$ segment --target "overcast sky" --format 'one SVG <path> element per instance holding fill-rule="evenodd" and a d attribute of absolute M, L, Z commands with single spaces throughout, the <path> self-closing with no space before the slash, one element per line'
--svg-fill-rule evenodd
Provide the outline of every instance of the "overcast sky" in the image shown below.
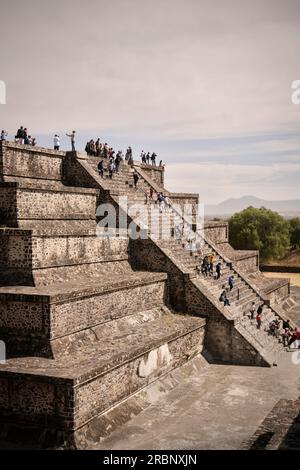
<path fill-rule="evenodd" d="M 52 146 L 52 136 L 76 129 L 78 133 L 78 146 L 83 148 L 85 140 L 98 137 L 112 144 L 117 150 L 132 145 L 136 157 L 142 149 L 156 152 L 167 165 L 166 182 L 169 190 L 198 192 L 202 201 L 212 203 L 249 194 L 268 199 L 300 198 L 300 105 L 291 104 L 292 82 L 300 77 L 300 0 L 89 0 L 25 0 L 0 0 L 1 25 L 0 30 L 1 49 L 0 80 L 5 81 L 7 89 L 7 105 L 0 105 L 0 128 L 6 128 L 12 137 L 19 125 L 26 125 L 41 145 Z M 67 149 L 69 142 L 63 137 L 62 146 Z"/>

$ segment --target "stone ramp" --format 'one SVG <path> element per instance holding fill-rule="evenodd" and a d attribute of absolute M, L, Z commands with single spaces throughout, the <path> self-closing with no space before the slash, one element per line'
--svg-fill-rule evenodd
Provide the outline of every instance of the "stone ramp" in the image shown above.
<path fill-rule="evenodd" d="M 55 360 L 33 357 L 9 359 L 5 365 L 0 365 L 1 401 L 1 421 L 9 426 L 9 423 L 39 427 L 62 435 L 65 446 L 73 446 L 77 431 L 121 401 L 138 391 L 201 352 L 204 333 L 205 320 L 173 314 L 165 307 L 160 311 L 144 312 L 149 321 L 134 320 L 124 328 L 104 329 L 104 333 L 98 341 L 96 329 L 94 333 L 94 337 Z M 57 440 L 56 445 L 61 444 Z"/>

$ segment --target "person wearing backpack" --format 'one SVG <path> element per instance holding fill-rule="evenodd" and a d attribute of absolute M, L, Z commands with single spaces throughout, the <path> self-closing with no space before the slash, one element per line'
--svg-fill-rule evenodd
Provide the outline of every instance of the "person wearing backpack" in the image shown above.
<path fill-rule="evenodd" d="M 224 306 L 230 306 L 230 303 L 228 297 L 227 299 L 227 294 L 225 289 L 224 289 L 221 294 L 219 298 L 219 301 L 224 303 Z"/>

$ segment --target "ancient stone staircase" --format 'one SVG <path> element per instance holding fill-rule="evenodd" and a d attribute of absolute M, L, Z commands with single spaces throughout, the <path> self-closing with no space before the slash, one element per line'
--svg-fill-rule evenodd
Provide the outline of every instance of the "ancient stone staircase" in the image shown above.
<path fill-rule="evenodd" d="M 78 181 L 75 186 L 66 181 L 64 153 L 12 144 L 0 144 L 0 260 L 0 338 L 6 344 L 7 361 L 0 365 L 0 384 L 1 436 L 8 440 L 15 439 L 15 432 L 22 440 L 31 435 L 35 446 L 58 447 L 85 447 L 87 439 L 91 439 L 91 426 L 99 439 L 111 428 L 129 418 L 132 412 L 122 412 L 116 420 L 116 407 L 158 379 L 202 352 L 206 319 L 175 313 L 170 305 L 168 279 L 164 272 L 134 271 L 130 257 L 128 236 L 101 234 L 97 235 L 96 209 L 101 190 Z M 138 192 L 123 186 L 135 202 Z M 108 418 L 111 409 L 114 409 L 114 425 Z"/>
<path fill-rule="evenodd" d="M 46 446 L 83 447 L 92 436 L 106 435 L 113 423 L 106 417 L 114 410 L 114 426 L 128 419 L 131 413 L 116 413 L 119 405 L 164 375 L 201 353 L 203 346 L 215 360 L 252 365 L 271 365 L 277 355 L 276 342 L 267 336 L 263 328 L 258 332 L 243 314 L 253 300 L 264 302 L 259 292 L 204 234 L 202 252 L 213 252 L 216 260 L 221 260 L 223 267 L 223 279 L 219 281 L 198 276 L 195 269 L 199 263 L 199 253 L 186 249 L 187 242 L 174 239 L 175 227 L 181 223 L 188 223 L 172 206 L 162 211 L 150 198 L 150 188 L 160 190 L 159 185 L 144 177 L 141 170 L 137 190 L 133 186 L 133 168 L 122 162 L 120 172 L 111 179 L 99 177 L 96 169 L 99 159 L 13 144 L 0 144 L 0 334 L 7 347 L 8 361 L 0 366 L 0 385 L 1 433 L 9 439 L 16 428 L 26 436 L 29 427 L 40 443 Z M 111 203 L 139 228 L 146 231 L 147 239 L 130 240 L 126 232 L 118 229 L 114 232 L 97 227 L 96 211 L 100 202 Z M 218 300 L 221 284 L 233 272 L 237 282 L 230 296 L 231 307 L 223 307 Z M 276 310 L 265 305 L 265 323 L 269 322 Z M 138 204 L 141 213 L 135 213 L 134 206 Z M 145 222 L 144 216 L 153 215 Z"/>
<path fill-rule="evenodd" d="M 270 322 L 277 316 L 285 318 L 284 313 L 276 309 L 271 308 L 257 289 L 239 270 L 233 268 L 232 264 L 227 257 L 221 254 L 211 241 L 210 242 L 203 233 L 201 243 L 201 258 L 207 254 L 212 252 L 215 257 L 215 263 L 222 262 L 222 276 L 220 280 L 215 280 L 208 277 L 198 276 L 192 281 L 194 285 L 198 287 L 200 291 L 209 291 L 210 295 L 214 301 L 214 306 L 218 306 L 219 298 L 225 278 L 225 285 L 229 275 L 233 274 L 235 278 L 235 283 L 234 288 L 229 295 L 231 306 L 225 308 L 228 310 L 230 319 L 233 321 L 236 329 L 259 353 L 267 364 L 274 364 L 278 359 L 278 357 L 284 350 L 283 346 L 279 343 L 277 338 L 270 336 L 267 331 Z M 194 274 L 200 262 L 199 252 L 186 249 L 189 243 L 176 240 L 173 237 L 175 225 L 181 222 L 187 224 L 191 223 L 178 214 L 171 206 L 167 211 L 165 216 L 169 221 L 169 225 L 165 233 L 165 237 L 151 237 L 151 231 L 148 230 L 148 234 L 163 251 L 167 256 L 171 257 L 177 266 L 182 268 L 182 272 Z M 260 331 L 255 327 L 246 314 L 249 310 L 253 301 L 257 307 L 261 303 L 265 304 L 262 325 Z M 118 184 L 122 187 L 129 183 L 128 169 L 124 173 L 120 172 L 118 179 Z M 145 180 L 140 172 L 140 183 L 145 193 L 149 193 L 151 185 Z M 132 188 L 133 192 L 129 195 L 130 203 L 134 201 L 135 190 Z M 148 208 L 152 201 L 147 200 L 143 202 Z M 93 162 L 92 166 L 94 171 L 97 163 Z M 141 221 L 136 217 L 135 221 L 138 225 Z M 153 185 L 153 189 L 157 190 L 157 187 Z M 173 211 L 173 218 L 169 216 Z"/>

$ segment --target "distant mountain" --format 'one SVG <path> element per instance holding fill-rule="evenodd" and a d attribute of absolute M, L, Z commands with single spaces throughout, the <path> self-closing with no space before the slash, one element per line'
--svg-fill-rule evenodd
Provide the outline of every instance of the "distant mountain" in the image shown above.
<path fill-rule="evenodd" d="M 240 198 L 231 198 L 224 201 L 218 204 L 214 205 L 205 205 L 205 214 L 218 216 L 219 215 L 230 215 L 236 212 L 242 211 L 244 209 L 250 206 L 257 208 L 264 207 L 271 210 L 276 211 L 283 215 L 288 216 L 295 216 L 300 215 L 300 199 L 294 200 L 289 200 L 269 201 L 257 198 L 253 196 L 244 196 Z"/>

